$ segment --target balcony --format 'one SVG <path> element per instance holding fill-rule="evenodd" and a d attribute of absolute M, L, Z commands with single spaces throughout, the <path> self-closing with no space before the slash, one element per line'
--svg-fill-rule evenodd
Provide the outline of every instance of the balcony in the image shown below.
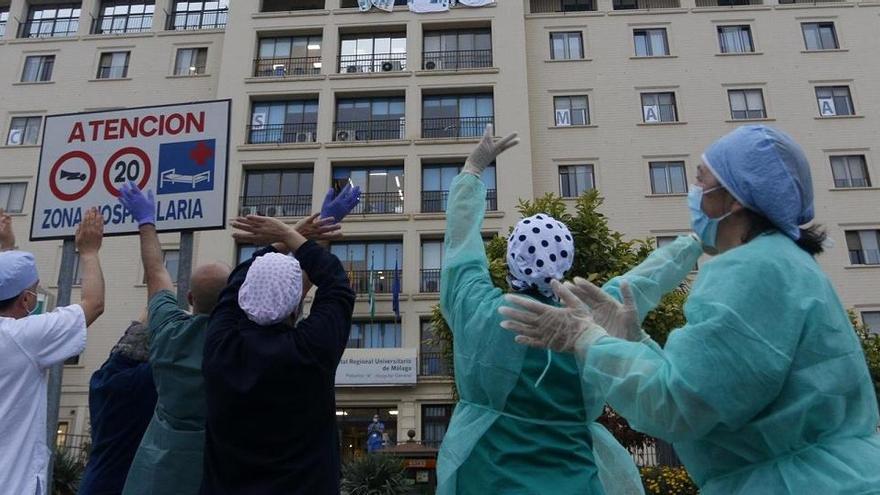
<path fill-rule="evenodd" d="M 375 294 L 391 294 L 393 291 L 393 285 L 395 272 L 392 268 L 388 270 L 352 270 L 347 272 L 349 279 L 351 288 L 359 295 L 365 295 L 369 292 L 371 280 L 373 285 L 373 290 Z M 397 277 L 400 282 L 402 288 L 402 270 L 397 270 Z"/>
<path fill-rule="evenodd" d="M 446 211 L 449 193 L 449 191 L 422 191 L 421 204 L 421 213 L 441 213 Z M 487 189 L 486 206 L 486 211 L 497 211 L 497 189 Z"/>
<path fill-rule="evenodd" d="M 360 198 L 360 203 L 352 210 L 351 214 L 368 215 L 393 214 L 402 214 L 404 211 L 404 198 L 403 193 L 396 191 L 390 192 L 373 192 L 361 193 Z"/>
<path fill-rule="evenodd" d="M 258 58 L 254 59 L 254 77 L 298 77 L 320 75 L 322 66 L 321 57 L 299 57 L 295 58 Z"/>
<path fill-rule="evenodd" d="M 78 19 L 48 19 L 46 20 L 34 20 L 25 22 L 19 25 L 18 34 L 18 38 L 41 38 L 64 37 L 76 36 L 79 24 Z"/>
<path fill-rule="evenodd" d="M 422 137 L 426 139 L 450 139 L 477 138 L 483 135 L 487 125 L 494 124 L 494 117 L 443 117 L 441 118 L 426 118 L 422 119 Z"/>
<path fill-rule="evenodd" d="M 475 69 L 492 67 L 493 63 L 493 55 L 492 50 L 460 50 L 456 51 L 435 51 L 423 52 L 423 70 L 452 70 Z"/>
<path fill-rule="evenodd" d="M 296 123 L 294 124 L 284 124 L 270 125 L 266 124 L 248 125 L 247 128 L 248 137 L 247 142 L 249 144 L 311 143 L 316 142 L 317 132 L 317 123 Z"/>
<path fill-rule="evenodd" d="M 646 10 L 669 9 L 680 8 L 680 0 L 613 0 L 613 8 L 615 11 L 620 10 Z"/>
<path fill-rule="evenodd" d="M 315 10 L 320 10 L 325 9 L 325 0 L 263 0 L 262 12 L 281 12 L 292 11 Z"/>
<path fill-rule="evenodd" d="M 420 352 L 419 359 L 420 363 L 419 376 L 432 376 L 445 377 L 452 376 L 450 368 L 446 360 L 440 352 Z"/>
<path fill-rule="evenodd" d="M 205 10 L 189 12 L 176 12 L 168 16 L 167 26 L 167 30 L 172 31 L 197 30 L 220 29 L 225 29 L 228 18 L 228 9 L 217 9 L 215 10 Z"/>
<path fill-rule="evenodd" d="M 340 121 L 334 123 L 334 142 L 340 142 L 384 140 L 399 140 L 405 138 L 405 117 L 395 119 L 360 121 Z"/>
<path fill-rule="evenodd" d="M 596 2 L 593 0 L 530 0 L 530 13 L 554 13 L 596 11 Z"/>
<path fill-rule="evenodd" d="M 243 216 L 248 215 L 257 215 L 273 217 L 303 217 L 311 214 L 312 202 L 312 195 L 280 195 L 278 196 L 241 196 L 240 199 L 239 215 Z"/>
<path fill-rule="evenodd" d="M 152 25 L 153 13 L 148 14 L 109 16 L 102 16 L 92 21 L 91 32 L 94 34 L 111 34 L 140 33 L 152 31 Z"/>
<path fill-rule="evenodd" d="M 755 5 L 763 5 L 763 0 L 696 0 L 696 7 L 731 7 Z"/>
<path fill-rule="evenodd" d="M 422 269 L 420 272 L 420 293 L 439 293 L 440 289 L 440 285 L 441 269 Z"/>
<path fill-rule="evenodd" d="M 373 73 L 389 73 L 398 72 L 406 70 L 407 53 L 386 53 L 382 54 L 352 55 L 341 55 L 339 58 L 339 65 L 338 72 L 342 74 Z"/>

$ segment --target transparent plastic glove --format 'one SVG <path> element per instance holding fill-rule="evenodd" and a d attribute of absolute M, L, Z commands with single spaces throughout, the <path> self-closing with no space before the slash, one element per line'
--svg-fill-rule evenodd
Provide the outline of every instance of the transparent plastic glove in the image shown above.
<path fill-rule="evenodd" d="M 340 222 L 359 204 L 361 191 L 359 185 L 353 188 L 348 184 L 337 196 L 332 187 L 325 197 L 321 210 L 321 218 L 333 218 L 336 223 Z"/>
<path fill-rule="evenodd" d="M 464 164 L 463 171 L 480 177 L 485 168 L 495 161 L 496 157 L 508 149 L 520 143 L 515 132 L 497 141 L 493 138 L 494 129 L 492 124 L 487 125 L 482 139 L 475 149 L 471 153 Z"/>
<path fill-rule="evenodd" d="M 607 331 L 611 336 L 630 341 L 643 341 L 649 338 L 640 325 L 638 312 L 630 285 L 625 281 L 621 282 L 620 291 L 623 299 L 622 303 L 596 285 L 583 278 L 576 277 L 573 282 L 565 282 L 565 287 L 589 308 L 596 323 Z"/>
<path fill-rule="evenodd" d="M 131 212 L 134 219 L 138 222 L 138 226 L 149 224 L 155 225 L 155 215 L 156 209 L 154 196 L 151 190 L 145 196 L 134 182 L 129 182 L 120 187 L 120 195 L 118 199 L 121 204 Z"/>
<path fill-rule="evenodd" d="M 550 283 L 555 293 L 566 306 L 557 307 L 539 302 L 535 300 L 511 294 L 505 296 L 506 301 L 521 308 L 500 307 L 498 312 L 506 318 L 500 326 L 517 334 L 515 342 L 533 347 L 546 348 L 558 352 L 574 353 L 577 347 L 586 339 L 591 342 L 607 334 L 593 319 L 587 307 L 568 289 L 555 280 Z"/>

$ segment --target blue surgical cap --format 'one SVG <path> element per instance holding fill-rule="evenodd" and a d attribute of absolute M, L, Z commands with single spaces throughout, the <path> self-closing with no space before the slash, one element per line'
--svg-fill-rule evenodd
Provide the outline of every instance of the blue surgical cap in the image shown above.
<path fill-rule="evenodd" d="M 5 252 L 0 252 L 0 300 L 4 300 L 11 299 L 18 296 L 27 289 L 37 283 L 39 279 L 37 270 L 35 260 L 32 254 L 20 251 L 7 251 Z"/>
<path fill-rule="evenodd" d="M 762 125 L 740 127 L 716 141 L 704 152 L 703 161 L 711 170 L 724 188 L 734 196 L 743 206 L 765 216 L 783 233 L 795 240 L 800 239 L 800 226 L 808 223 L 814 219 L 814 196 L 809 162 L 802 148 L 787 134 L 777 129 Z"/>

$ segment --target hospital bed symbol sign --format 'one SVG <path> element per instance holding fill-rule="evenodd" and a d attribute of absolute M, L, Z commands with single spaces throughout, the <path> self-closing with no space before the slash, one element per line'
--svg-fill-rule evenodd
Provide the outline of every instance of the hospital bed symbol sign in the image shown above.
<path fill-rule="evenodd" d="M 160 145 L 158 171 L 158 195 L 205 191 L 210 191 L 214 189 L 215 156 L 216 140 L 212 139 L 164 144 Z"/>

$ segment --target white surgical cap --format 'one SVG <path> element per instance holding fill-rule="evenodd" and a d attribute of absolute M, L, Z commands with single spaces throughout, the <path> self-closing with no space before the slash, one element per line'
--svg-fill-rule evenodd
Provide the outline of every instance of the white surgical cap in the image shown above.
<path fill-rule="evenodd" d="M 302 297 L 302 271 L 299 263 L 294 257 L 276 253 L 268 253 L 255 259 L 252 263 L 238 296 L 239 305 L 246 314 L 250 320 L 262 326 L 267 326 L 279 323 L 289 317 L 298 306 Z"/>
<path fill-rule="evenodd" d="M 8 251 L 4 252 L 0 252 L 0 300 L 7 300 L 16 297 L 30 287 L 34 285 L 38 282 L 39 278 L 34 257 L 31 253 L 20 251 Z"/>
<path fill-rule="evenodd" d="M 517 225 L 508 240 L 508 251 L 507 260 L 509 271 L 508 281 L 512 288 L 517 291 L 536 290 L 548 297 L 554 297 L 550 283 L 553 279 L 560 280 L 572 266 L 574 254 L 574 243 L 569 229 L 562 223 L 547 214 L 538 214 L 521 220 Z"/>

